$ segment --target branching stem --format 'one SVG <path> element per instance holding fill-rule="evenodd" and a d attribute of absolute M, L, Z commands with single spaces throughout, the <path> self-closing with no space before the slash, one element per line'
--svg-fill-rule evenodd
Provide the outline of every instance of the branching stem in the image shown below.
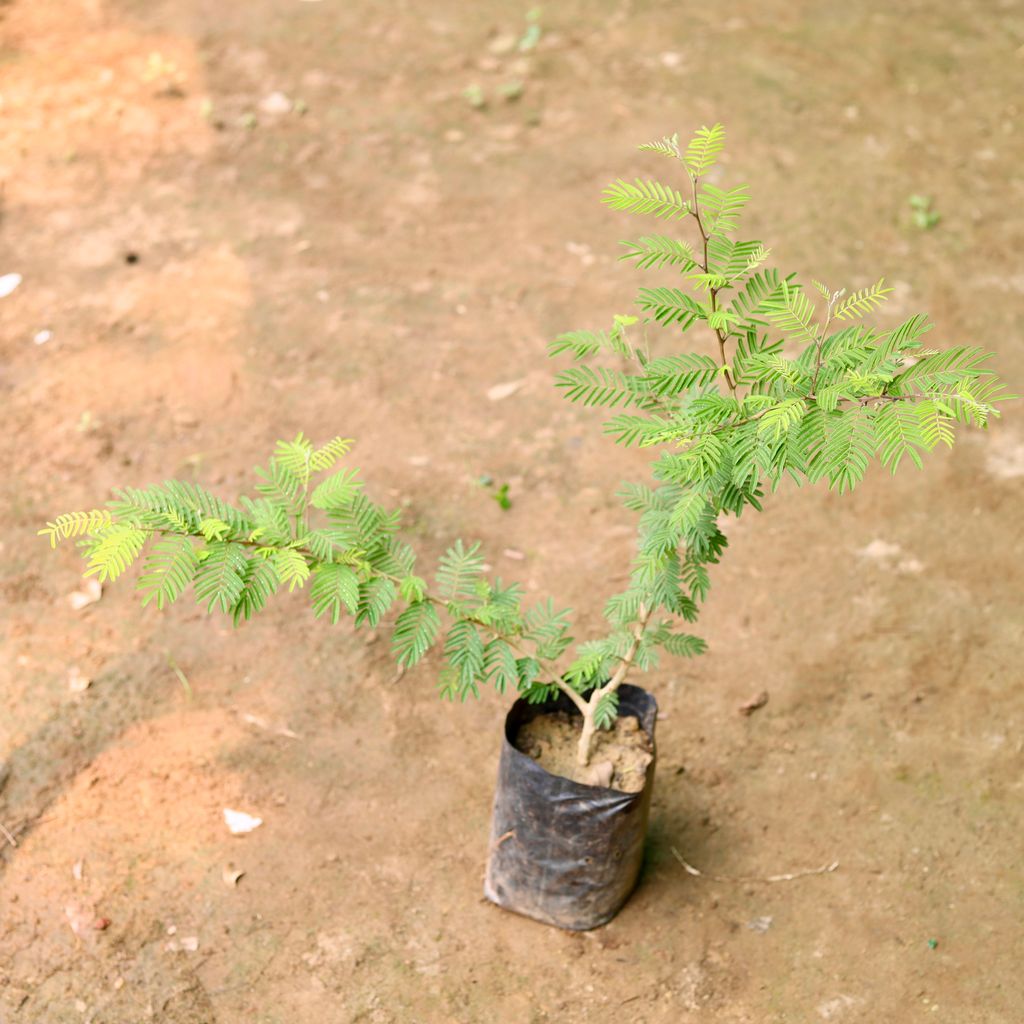
<path fill-rule="evenodd" d="M 596 712 L 599 704 L 604 697 L 618 690 L 624 681 L 639 651 L 648 623 L 653 612 L 653 606 L 640 605 L 631 644 L 625 655 L 621 659 L 614 673 L 607 683 L 595 689 L 581 708 L 583 716 L 583 726 L 577 749 L 577 763 L 583 766 L 589 765 L 593 738 L 596 731 Z"/>
<path fill-rule="evenodd" d="M 530 656 L 528 651 L 524 650 L 517 636 L 503 632 L 494 625 L 474 616 L 471 612 L 465 612 L 460 617 L 487 631 L 491 638 L 503 641 L 522 656 Z M 315 553 L 295 542 L 281 546 L 242 539 L 231 539 L 230 543 L 251 548 L 274 548 L 278 550 L 294 550 L 317 561 Z M 586 713 L 586 701 L 554 672 L 551 679 L 543 685 L 554 685 L 571 700 L 581 713 Z M 170 536 L 188 536 L 202 540 L 206 538 L 198 531 L 186 534 L 170 528 L 143 526 L 134 527 L 155 537 Z M 396 585 L 401 585 L 401 578 L 377 568 L 364 561 L 351 564 L 362 569 L 372 578 L 386 579 Z M 427 592 L 423 593 L 422 600 L 447 611 L 450 603 Z"/>

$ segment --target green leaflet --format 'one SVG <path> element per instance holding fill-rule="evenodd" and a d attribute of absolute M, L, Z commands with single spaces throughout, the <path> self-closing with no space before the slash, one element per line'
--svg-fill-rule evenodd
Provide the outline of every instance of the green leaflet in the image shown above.
<path fill-rule="evenodd" d="M 608 729 L 613 725 L 618 715 L 619 694 L 616 690 L 603 695 L 598 702 L 594 716 L 595 723 L 599 729 Z"/>
<path fill-rule="evenodd" d="M 485 647 L 477 626 L 470 621 L 458 621 L 449 629 L 445 641 L 444 654 L 456 674 L 455 679 L 456 693 L 463 701 L 468 695 L 479 696 L 478 684 L 484 673 L 484 661 Z"/>
<path fill-rule="evenodd" d="M 392 581 L 386 578 L 376 577 L 360 584 L 359 589 L 355 622 L 357 626 L 367 624 L 371 627 L 376 627 L 390 609 L 396 597 L 396 590 Z"/>
<path fill-rule="evenodd" d="M 677 220 L 688 215 L 690 211 L 689 202 L 675 189 L 655 181 L 638 179 L 632 184 L 620 179 L 607 186 L 602 196 L 603 202 L 615 209 L 628 212 L 652 215 L 665 220 Z"/>
<path fill-rule="evenodd" d="M 290 548 L 286 548 L 275 551 L 272 556 L 274 567 L 280 582 L 287 585 L 290 592 L 297 588 L 301 588 L 309 577 L 311 571 L 305 557 L 297 550 Z"/>
<path fill-rule="evenodd" d="M 750 199 L 749 189 L 744 185 L 728 190 L 722 190 L 706 181 L 702 187 L 700 199 L 705 218 L 705 229 L 709 235 L 726 235 L 736 230 L 740 212 Z"/>
<path fill-rule="evenodd" d="M 88 561 L 86 576 L 97 576 L 100 582 L 113 581 L 125 571 L 139 555 L 148 537 L 147 533 L 133 525 L 122 523 L 113 523 L 93 532 L 91 541 L 87 547 Z"/>
<path fill-rule="evenodd" d="M 640 308 L 652 314 L 653 318 L 664 326 L 677 325 L 685 331 L 697 320 L 706 320 L 708 316 L 708 309 L 703 303 L 679 289 L 673 288 L 659 288 L 649 289 L 645 288 L 640 290 L 637 303 Z"/>
<path fill-rule="evenodd" d="M 392 641 L 393 653 L 400 667 L 409 668 L 416 664 L 433 644 L 440 630 L 440 618 L 434 606 L 426 601 L 420 601 L 412 604 L 399 615 L 395 625 Z"/>
<path fill-rule="evenodd" d="M 138 586 L 145 595 L 142 601 L 143 607 L 153 601 L 160 610 L 173 603 L 192 582 L 199 563 L 192 540 L 188 537 L 170 537 L 153 544 L 144 566 L 144 575 L 140 578 Z"/>
<path fill-rule="evenodd" d="M 598 406 L 611 408 L 634 401 L 638 393 L 637 379 L 628 376 L 622 372 L 598 367 L 580 366 L 561 371 L 556 378 L 556 386 L 563 389 L 566 397 L 572 402 L 579 402 L 585 406 Z"/>
<path fill-rule="evenodd" d="M 227 542 L 215 542 L 208 545 L 201 554 L 201 562 L 196 573 L 194 585 L 195 594 L 200 603 L 205 603 L 208 612 L 216 608 L 222 612 L 228 613 L 239 601 L 245 585 L 248 561 L 240 545 Z"/>
<path fill-rule="evenodd" d="M 78 512 L 59 515 L 54 520 L 38 531 L 38 535 L 48 537 L 51 548 L 55 548 L 60 541 L 71 538 L 95 534 L 102 529 L 111 525 L 112 520 L 110 511 L 99 509 L 86 512 Z"/>
<path fill-rule="evenodd" d="M 715 381 L 719 370 L 718 364 L 709 356 L 693 353 L 683 353 L 678 355 L 661 358 L 653 361 L 646 368 L 644 383 L 654 394 L 661 397 L 677 395 L 696 386 L 705 386 Z"/>
<path fill-rule="evenodd" d="M 349 566 L 333 563 L 322 563 L 315 568 L 310 592 L 314 613 L 318 617 L 324 615 L 328 616 L 333 624 L 337 623 L 344 611 L 355 614 L 359 607 L 360 595 L 359 580 L 355 571 Z"/>
<path fill-rule="evenodd" d="M 483 562 L 478 542 L 467 548 L 460 539 L 444 553 L 437 571 L 436 578 L 440 596 L 445 599 L 455 601 L 474 597 L 477 592 L 477 585 L 481 577 Z"/>
<path fill-rule="evenodd" d="M 663 155 L 681 159 L 681 154 L 678 133 L 675 133 L 671 136 L 666 136 L 659 140 L 639 145 L 638 149 L 642 151 L 651 151 L 659 153 Z"/>
<path fill-rule="evenodd" d="M 313 492 L 310 503 L 314 508 L 325 509 L 340 508 L 350 505 L 362 489 L 363 485 L 358 478 L 359 470 L 340 470 L 320 483 Z"/>
<path fill-rule="evenodd" d="M 620 243 L 628 250 L 620 256 L 620 260 L 634 260 L 637 267 L 644 269 L 655 268 L 663 266 L 678 266 L 684 271 L 692 271 L 698 266 L 693 248 L 688 242 L 664 236 L 655 235 L 642 237 L 636 242 L 624 241 Z"/>
<path fill-rule="evenodd" d="M 687 146 L 684 158 L 685 165 L 691 174 L 695 176 L 703 175 L 714 166 L 718 156 L 724 148 L 725 136 L 725 128 L 720 124 L 716 124 L 710 128 L 704 126 L 698 130 Z"/>
<path fill-rule="evenodd" d="M 231 611 L 235 627 L 249 619 L 264 608 L 267 602 L 277 590 L 280 581 L 272 561 L 259 557 L 248 559 L 243 576 L 242 589 Z"/>
<path fill-rule="evenodd" d="M 671 634 L 662 641 L 665 650 L 672 655 L 684 657 L 694 657 L 703 654 L 707 647 L 706 642 L 700 638 L 689 634 Z"/>
<path fill-rule="evenodd" d="M 851 319 L 861 317 L 871 312 L 882 304 L 893 289 L 884 287 L 884 279 L 880 279 L 875 285 L 855 292 L 840 302 L 836 307 L 833 314 L 836 319 Z"/>
<path fill-rule="evenodd" d="M 498 693 L 503 694 L 509 689 L 514 689 L 518 687 L 520 677 L 518 664 L 513 649 L 505 640 L 496 638 L 487 644 L 484 654 L 484 675 Z"/>

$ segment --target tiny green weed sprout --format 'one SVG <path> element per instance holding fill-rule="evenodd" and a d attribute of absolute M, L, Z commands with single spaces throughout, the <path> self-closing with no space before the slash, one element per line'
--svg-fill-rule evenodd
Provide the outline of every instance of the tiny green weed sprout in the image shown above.
<path fill-rule="evenodd" d="M 517 44 L 518 52 L 526 53 L 536 48 L 542 37 L 542 29 L 541 22 L 542 8 L 538 6 L 528 10 L 525 15 L 526 25 L 524 32 Z"/>
<path fill-rule="evenodd" d="M 510 485 L 507 483 L 503 483 L 492 496 L 493 499 L 504 512 L 512 508 L 512 503 L 509 494 L 509 489 Z"/>
<path fill-rule="evenodd" d="M 933 203 L 930 197 L 915 194 L 910 197 L 908 201 L 911 211 L 911 217 L 915 226 L 921 230 L 929 230 L 937 226 L 941 220 L 941 216 L 933 207 Z"/>
<path fill-rule="evenodd" d="M 486 106 L 487 102 L 485 93 L 482 87 L 477 83 L 473 83 L 462 90 L 462 95 L 472 108 L 480 110 Z"/>
<path fill-rule="evenodd" d="M 638 291 L 638 315 L 619 314 L 608 329 L 562 333 L 550 346 L 550 354 L 573 361 L 555 380 L 569 401 L 610 411 L 603 429 L 619 444 L 657 450 L 650 481 L 622 485 L 621 502 L 638 517 L 637 545 L 627 586 L 607 599 L 603 634 L 577 643 L 570 632 L 571 613 L 548 599 L 526 606 L 520 586 L 486 575 L 479 545 L 455 541 L 432 574 L 421 575 L 413 549 L 399 537 L 399 514 L 375 503 L 365 492 L 357 469 L 342 466 L 350 442 L 339 437 L 318 448 L 303 436 L 279 444 L 265 468 L 258 469 L 254 494 L 231 504 L 199 486 L 174 480 L 144 489 L 123 488 L 105 508 L 59 516 L 41 531 L 52 542 L 82 540 L 88 575 L 113 581 L 146 553 L 138 581 L 145 602 L 165 608 L 191 588 L 201 605 L 243 622 L 262 609 L 278 589 L 307 590 L 315 616 L 374 627 L 391 622 L 391 649 L 402 670 L 414 667 L 435 645 L 441 649 L 440 694 L 463 701 L 486 685 L 542 703 L 561 691 L 584 718 L 577 759 L 587 765 L 595 730 L 615 722 L 619 688 L 629 673 L 654 668 L 661 652 L 688 658 L 703 653 L 706 643 L 688 631 L 712 585 L 710 572 L 728 546 L 719 519 L 755 509 L 788 478 L 799 484 L 824 483 L 841 494 L 855 489 L 874 461 L 893 473 L 905 461 L 921 466 L 928 451 L 953 445 L 957 426 L 985 427 L 1008 395 L 989 365 L 990 354 L 973 345 L 927 348 L 922 340 L 932 326 L 921 313 L 884 329 L 868 322 L 890 292 L 883 281 L 854 290 L 813 281 L 809 292 L 791 275 L 767 266 L 769 248 L 739 235 L 740 217 L 751 195 L 745 185 L 722 188 L 705 179 L 724 147 L 724 129 L 701 128 L 684 147 L 675 135 L 639 147 L 669 162 L 670 180 L 615 181 L 603 194 L 609 207 L 661 222 L 654 232 L 623 243 L 622 260 L 672 277 Z M 505 507 L 507 484 L 491 496 Z"/>

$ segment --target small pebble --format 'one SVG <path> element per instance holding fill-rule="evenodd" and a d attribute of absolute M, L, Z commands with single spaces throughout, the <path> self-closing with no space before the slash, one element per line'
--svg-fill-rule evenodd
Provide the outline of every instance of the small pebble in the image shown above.
<path fill-rule="evenodd" d="M 23 279 L 21 275 L 17 273 L 9 273 L 4 275 L 0 276 L 0 298 L 6 297 L 15 291 L 20 285 Z"/>
<path fill-rule="evenodd" d="M 262 112 L 273 115 L 286 114 L 292 111 L 293 107 L 292 101 L 283 93 L 279 91 L 275 91 L 266 96 L 259 105 Z"/>

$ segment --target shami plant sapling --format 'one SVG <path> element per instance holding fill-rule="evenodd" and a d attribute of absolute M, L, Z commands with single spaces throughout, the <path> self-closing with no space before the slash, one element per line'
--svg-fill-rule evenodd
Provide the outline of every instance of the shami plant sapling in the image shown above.
<path fill-rule="evenodd" d="M 637 546 L 627 587 L 607 600 L 605 634 L 574 645 L 568 612 L 549 600 L 526 606 L 520 586 L 487 577 L 479 545 L 456 541 L 442 556 L 431 583 L 419 572 L 415 553 L 400 536 L 399 515 L 371 500 L 354 468 L 338 468 L 351 444 L 340 436 L 319 447 L 302 436 L 279 442 L 250 495 L 230 503 L 197 484 L 174 480 L 144 488 L 122 487 L 104 508 L 58 516 L 41 531 L 52 542 L 80 540 L 90 577 L 114 580 L 145 555 L 138 583 L 144 601 L 164 609 L 192 588 L 200 603 L 241 623 L 260 611 L 279 588 L 308 590 L 315 616 L 373 627 L 391 620 L 391 648 L 401 669 L 412 669 L 436 644 L 441 646 L 440 695 L 464 700 L 486 684 L 542 704 L 561 692 L 581 714 L 576 761 L 588 765 L 596 733 L 617 719 L 620 688 L 631 673 L 654 666 L 660 651 L 687 657 L 702 653 L 705 643 L 689 631 L 710 588 L 710 571 L 728 545 L 720 518 L 755 509 L 788 477 L 800 484 L 825 482 L 840 493 L 853 490 L 876 460 L 893 473 L 907 459 L 920 467 L 924 453 L 953 443 L 957 425 L 985 427 L 1006 395 L 983 350 L 970 344 L 935 350 L 922 342 L 931 325 L 921 313 L 887 329 L 867 322 L 889 292 L 882 282 L 852 292 L 813 280 L 811 289 L 766 264 L 770 251 L 759 241 L 741 239 L 737 230 L 750 193 L 745 185 L 722 189 L 706 178 L 723 148 L 724 131 L 719 125 L 700 129 L 685 147 L 673 136 L 639 147 L 668 161 L 670 180 L 615 181 L 603 194 L 608 206 L 658 221 L 660 231 L 625 243 L 622 258 L 647 271 L 671 272 L 671 283 L 639 289 L 637 315 L 617 315 L 607 331 L 579 330 L 560 335 L 550 352 L 573 360 L 555 381 L 570 401 L 614 411 L 603 427 L 619 444 L 655 449 L 650 482 L 623 484 L 621 500 L 639 518 Z M 689 240 L 671 230 L 685 226 Z"/>

